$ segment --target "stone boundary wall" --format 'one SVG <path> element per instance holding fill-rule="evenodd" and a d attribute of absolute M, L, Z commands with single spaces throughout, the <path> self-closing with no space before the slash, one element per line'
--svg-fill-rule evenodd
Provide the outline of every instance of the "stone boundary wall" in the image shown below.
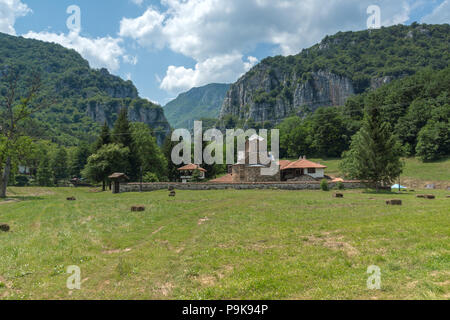
<path fill-rule="evenodd" d="M 302 181 L 304 182 L 276 182 L 254 183 L 177 183 L 142 183 L 142 191 L 145 192 L 161 190 L 168 190 L 169 187 L 173 187 L 176 190 L 219 190 L 232 189 L 239 190 L 262 189 L 298 190 L 320 190 L 320 182 Z M 140 183 L 131 183 L 125 184 L 120 184 L 120 192 L 140 192 Z M 365 185 L 359 181 L 344 181 L 343 184 L 346 189 L 358 189 L 365 188 Z M 328 184 L 329 188 L 334 188 L 337 183 L 329 182 Z"/>

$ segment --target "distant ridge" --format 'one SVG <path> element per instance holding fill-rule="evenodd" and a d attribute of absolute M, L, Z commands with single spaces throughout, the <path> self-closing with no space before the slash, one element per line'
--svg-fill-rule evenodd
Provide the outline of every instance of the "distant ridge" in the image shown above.
<path fill-rule="evenodd" d="M 213 83 L 200 87 L 194 88 L 186 92 L 181 94 L 175 99 L 164 106 L 164 112 L 170 124 L 174 128 L 184 128 L 191 129 L 193 126 L 193 121 L 202 119 L 203 118 L 218 118 L 223 101 L 230 86 L 230 84 L 221 84 Z"/>

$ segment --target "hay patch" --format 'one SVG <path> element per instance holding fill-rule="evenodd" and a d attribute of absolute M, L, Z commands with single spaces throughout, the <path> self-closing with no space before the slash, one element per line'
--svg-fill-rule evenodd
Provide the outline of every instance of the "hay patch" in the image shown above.
<path fill-rule="evenodd" d="M 322 246 L 335 251 L 340 251 L 344 252 L 347 256 L 351 257 L 359 255 L 359 251 L 349 243 L 344 240 L 344 236 L 334 235 L 329 232 L 324 232 L 319 236 L 311 236 L 307 237 L 307 243 L 314 245 Z"/>
<path fill-rule="evenodd" d="M 133 250 L 130 248 L 125 248 L 127 249 L 123 249 L 107 250 L 103 251 L 103 254 L 112 254 L 125 253 L 130 252 Z"/>
<path fill-rule="evenodd" d="M 169 295 L 172 291 L 174 287 L 173 283 L 167 282 L 163 284 L 158 286 L 157 290 L 158 292 L 159 293 L 165 297 L 169 296 Z"/>
<path fill-rule="evenodd" d="M 202 218 L 198 220 L 198 225 L 201 225 L 210 220 L 209 219 L 208 217 L 204 217 L 206 218 Z"/>

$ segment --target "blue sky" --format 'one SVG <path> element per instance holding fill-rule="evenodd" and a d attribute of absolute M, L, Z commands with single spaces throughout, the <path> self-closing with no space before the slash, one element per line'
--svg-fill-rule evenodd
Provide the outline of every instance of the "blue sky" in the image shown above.
<path fill-rule="evenodd" d="M 294 54 L 318 42 L 326 35 L 342 31 L 367 29 L 367 8 L 373 4 L 380 7 L 381 24 L 387 26 L 400 23 L 408 24 L 414 21 L 430 23 L 450 23 L 450 0 L 406 0 L 402 1 L 380 0 L 244 0 L 88 0 L 0 0 L 0 32 L 58 43 L 75 49 L 95 67 L 106 67 L 112 73 L 133 81 L 142 96 L 163 105 L 183 91 L 212 82 L 233 82 L 260 60 L 270 55 L 283 54 Z M 71 32 L 66 25 L 69 15 L 66 11 L 70 5 L 79 6 L 81 14 L 81 32 Z"/>

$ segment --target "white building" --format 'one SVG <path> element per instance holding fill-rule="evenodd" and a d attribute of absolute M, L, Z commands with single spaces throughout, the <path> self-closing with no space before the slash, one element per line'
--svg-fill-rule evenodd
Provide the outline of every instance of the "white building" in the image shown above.
<path fill-rule="evenodd" d="M 305 158 L 307 157 L 301 157 L 298 161 L 292 162 L 284 160 L 280 161 L 281 178 L 285 181 L 288 180 L 299 178 L 306 175 L 311 177 L 315 179 L 320 179 L 325 177 L 325 172 L 326 166 L 316 163 L 310 161 Z"/>

